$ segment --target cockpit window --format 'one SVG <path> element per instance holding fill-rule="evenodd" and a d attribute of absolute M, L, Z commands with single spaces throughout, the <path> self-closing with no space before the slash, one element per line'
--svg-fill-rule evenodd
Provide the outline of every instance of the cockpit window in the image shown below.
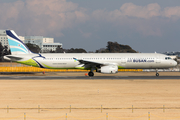
<path fill-rule="evenodd" d="M 165 57 L 165 60 L 167 60 L 171 59 L 171 57 Z"/>

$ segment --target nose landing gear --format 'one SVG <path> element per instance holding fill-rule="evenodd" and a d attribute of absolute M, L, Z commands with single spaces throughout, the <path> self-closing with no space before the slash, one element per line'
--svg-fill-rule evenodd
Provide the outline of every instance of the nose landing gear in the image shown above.
<path fill-rule="evenodd" d="M 156 77 L 158 77 L 159 76 L 158 69 L 156 69 Z"/>
<path fill-rule="evenodd" d="M 157 78 L 159 75 L 159 73 L 156 73 Z"/>

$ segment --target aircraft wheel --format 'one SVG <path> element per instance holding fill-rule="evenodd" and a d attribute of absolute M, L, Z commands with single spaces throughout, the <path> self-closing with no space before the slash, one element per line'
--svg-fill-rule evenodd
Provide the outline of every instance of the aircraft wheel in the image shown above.
<path fill-rule="evenodd" d="M 94 73 L 92 72 L 90 72 L 88 73 L 89 77 L 93 77 L 94 75 Z"/>
<path fill-rule="evenodd" d="M 159 75 L 159 73 L 156 73 L 157 78 Z"/>

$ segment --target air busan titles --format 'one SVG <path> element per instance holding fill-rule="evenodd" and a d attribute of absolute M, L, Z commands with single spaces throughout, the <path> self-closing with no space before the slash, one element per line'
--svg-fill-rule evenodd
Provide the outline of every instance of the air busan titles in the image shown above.
<path fill-rule="evenodd" d="M 11 52 L 11 55 L 7 55 L 3 58 L 9 60 L 10 60 L 15 62 L 24 64 L 37 67 L 52 69 L 87 69 L 91 71 L 87 74 L 90 76 L 94 76 L 93 70 L 94 71 L 95 69 L 97 73 L 98 72 L 108 74 L 114 74 L 118 72 L 118 69 L 156 69 L 156 76 L 159 76 L 158 69 L 161 69 L 175 67 L 177 64 L 177 62 L 173 60 L 169 57 L 165 55 L 156 53 L 57 53 L 59 54 L 53 53 L 46 53 L 40 54 L 32 53 L 26 46 L 19 38 L 16 33 L 12 30 L 6 30 L 7 35 L 10 48 Z"/>

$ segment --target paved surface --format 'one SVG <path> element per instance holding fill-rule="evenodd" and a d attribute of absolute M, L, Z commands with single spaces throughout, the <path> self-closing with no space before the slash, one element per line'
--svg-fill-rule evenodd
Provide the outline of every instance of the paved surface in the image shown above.
<path fill-rule="evenodd" d="M 163 79 L 161 80 L 170 79 L 180 79 L 180 76 L 158 76 L 160 77 L 152 76 L 96 76 L 92 77 L 84 76 L 0 76 L 0 80 L 56 80 L 71 79 L 83 80 L 84 79 L 93 79 L 91 80 L 100 79 L 110 80 L 113 79 L 111 80 L 116 79 L 114 80 L 128 79 L 132 80 L 137 79 L 143 79 L 141 80 L 150 79 Z"/>

